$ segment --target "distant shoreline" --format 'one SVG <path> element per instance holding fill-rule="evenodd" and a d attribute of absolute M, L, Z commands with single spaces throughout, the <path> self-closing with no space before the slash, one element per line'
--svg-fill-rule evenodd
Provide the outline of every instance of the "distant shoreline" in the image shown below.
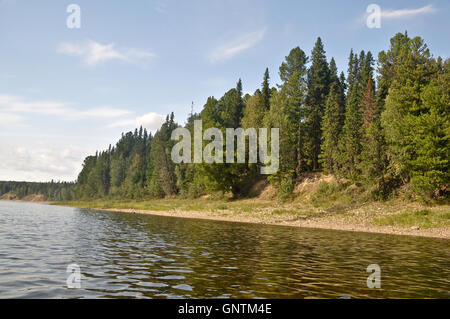
<path fill-rule="evenodd" d="M 367 207 L 363 209 L 359 209 L 359 213 L 353 210 L 347 214 L 333 214 L 322 216 L 304 214 L 301 212 L 291 214 L 289 213 L 271 213 L 263 212 L 256 207 L 254 210 L 237 213 L 227 209 L 207 211 L 178 208 L 163 210 L 158 206 L 158 210 L 133 208 L 131 203 L 128 208 L 125 203 L 120 205 L 123 207 L 101 207 L 103 202 L 68 202 L 60 203 L 56 202 L 52 205 L 58 205 L 91 209 L 106 211 L 113 211 L 138 214 L 147 214 L 159 216 L 210 220 L 247 223 L 284 226 L 347 231 L 400 235 L 404 235 L 437 238 L 450 239 L 450 227 L 422 228 L 418 226 L 405 227 L 392 225 L 375 225 L 370 221 L 374 216 L 364 210 L 381 210 L 381 207 Z M 199 199 L 200 203 L 207 200 Z M 356 214 L 353 219 L 348 217 Z M 246 199 L 246 204 L 252 205 Z M 102 205 L 108 205 L 104 201 Z M 444 206 L 444 210 L 449 208 Z M 177 199 L 173 201 L 181 201 Z"/>

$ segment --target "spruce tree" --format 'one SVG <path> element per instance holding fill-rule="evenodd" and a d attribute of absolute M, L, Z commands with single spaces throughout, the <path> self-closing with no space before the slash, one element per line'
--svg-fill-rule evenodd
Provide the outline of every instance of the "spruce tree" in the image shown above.
<path fill-rule="evenodd" d="M 306 169 L 304 154 L 305 127 L 305 106 L 307 63 L 308 59 L 304 51 L 297 47 L 292 49 L 279 68 L 280 78 L 284 81 L 281 90 L 274 100 L 276 104 L 276 107 L 271 108 L 269 116 L 272 120 L 271 127 L 276 127 L 280 128 L 280 152 L 281 174 L 288 174 L 297 179 Z M 281 112 L 283 114 L 275 114 Z"/>
<path fill-rule="evenodd" d="M 374 198 L 384 198 L 387 194 L 386 182 L 385 177 L 387 162 L 385 147 L 384 133 L 381 124 L 381 104 L 377 101 L 373 79 L 369 78 L 361 101 L 361 105 L 363 114 L 363 133 L 361 157 L 360 170 L 362 174 L 361 179 L 364 182 Z"/>
<path fill-rule="evenodd" d="M 266 108 L 264 104 L 262 95 L 257 93 L 248 98 L 244 111 L 244 115 L 242 119 L 242 127 L 245 128 L 256 128 L 254 129 L 262 128 L 264 124 L 263 123 L 266 112 Z"/>
<path fill-rule="evenodd" d="M 339 154 L 338 143 L 342 128 L 340 124 L 341 103 L 340 90 L 337 84 L 333 84 L 331 88 L 327 101 L 322 126 L 323 133 L 322 136 L 323 143 L 322 144 L 322 152 L 320 156 L 321 162 L 326 172 L 337 172 L 337 165 Z"/>
<path fill-rule="evenodd" d="M 421 38 L 417 37 L 403 45 L 397 58 L 398 60 L 394 66 L 395 76 L 389 89 L 389 93 L 386 99 L 385 109 L 382 116 L 382 123 L 386 133 L 387 142 L 389 143 L 389 156 L 391 161 L 390 165 L 392 172 L 404 182 L 408 181 L 410 177 L 410 167 L 408 165 L 415 155 L 415 150 L 412 146 L 412 141 L 415 129 L 412 125 L 412 119 L 422 113 L 427 111 L 425 106 L 420 99 L 423 88 L 429 83 L 431 72 L 431 60 L 429 51 L 426 45 Z"/>
<path fill-rule="evenodd" d="M 321 39 L 319 36 L 312 51 L 311 58 L 312 64 L 308 71 L 307 82 L 308 91 L 306 97 L 306 135 L 307 135 L 305 148 L 308 153 L 308 165 L 310 169 L 317 170 L 320 166 L 318 161 L 321 150 L 322 131 L 321 126 L 322 120 L 324 113 L 326 101 L 329 92 L 330 78 L 330 73 Z"/>
<path fill-rule="evenodd" d="M 450 59 L 446 60 L 444 68 L 438 71 L 437 77 L 432 79 L 428 85 L 424 88 L 421 94 L 421 101 L 426 111 L 422 112 L 418 115 L 410 118 L 411 124 L 415 128 L 412 143 L 415 150 L 415 155 L 411 160 L 409 164 L 411 168 L 411 182 L 414 190 L 421 196 L 425 198 L 430 198 L 439 199 L 448 197 L 448 184 L 450 180 L 450 88 Z"/>
<path fill-rule="evenodd" d="M 235 128 L 239 127 L 243 115 L 244 105 L 244 101 L 242 97 L 242 82 L 240 78 L 236 85 L 236 88 L 230 90 L 219 100 L 218 105 L 219 118 L 218 119 L 222 127 L 229 128 Z"/>
<path fill-rule="evenodd" d="M 444 187 L 448 179 L 448 87 L 448 76 L 439 71 L 439 64 L 433 60 L 425 43 L 419 36 L 404 42 L 397 57 L 397 62 L 394 66 L 394 76 L 385 103 L 385 109 L 382 115 L 382 124 L 386 134 L 386 139 L 389 145 L 388 154 L 390 161 L 389 167 L 392 173 L 404 183 L 411 181 L 414 189 L 423 197 L 433 197 L 440 187 Z M 442 85 L 437 84 L 441 81 Z"/>
<path fill-rule="evenodd" d="M 285 61 L 281 65 L 279 69 L 279 76 L 283 83 L 287 82 L 292 76 L 295 72 L 299 72 L 303 77 L 306 73 L 306 63 L 308 62 L 308 58 L 303 50 L 301 50 L 298 46 L 290 51 L 289 55 L 285 57 Z"/>
<path fill-rule="evenodd" d="M 267 112 L 270 108 L 270 102 L 271 90 L 269 85 L 269 81 L 270 77 L 269 74 L 269 70 L 267 67 L 266 70 L 264 74 L 264 79 L 262 85 L 262 92 L 261 97 L 262 95 L 262 101 L 264 106 Z"/>
<path fill-rule="evenodd" d="M 347 96 L 347 101 L 346 105 L 345 118 L 342 136 L 339 143 L 341 152 L 339 160 L 342 173 L 346 176 L 354 180 L 356 180 L 359 173 L 358 166 L 361 149 L 362 129 L 362 120 L 360 106 L 360 98 L 358 90 L 358 83 L 353 81 L 353 86 L 349 90 L 349 96 Z"/>
<path fill-rule="evenodd" d="M 320 160 L 326 172 L 332 172 L 336 173 L 338 168 L 339 150 L 338 145 L 344 122 L 345 113 L 344 94 L 344 89 L 340 79 L 337 77 L 337 68 L 333 57 L 330 62 L 330 74 L 331 86 L 326 105 L 322 125 L 322 142 Z"/>

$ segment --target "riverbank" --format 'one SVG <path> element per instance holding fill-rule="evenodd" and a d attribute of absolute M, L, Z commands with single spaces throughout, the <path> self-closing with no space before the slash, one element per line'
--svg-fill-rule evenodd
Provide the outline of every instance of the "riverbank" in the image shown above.
<path fill-rule="evenodd" d="M 202 198 L 193 200 L 187 199 L 172 198 L 168 199 L 141 201 L 79 201 L 57 202 L 52 204 L 110 211 L 117 211 L 129 213 L 148 214 L 174 217 L 263 224 L 363 232 L 418 236 L 450 239 L 450 206 L 446 205 L 430 207 L 413 202 L 405 202 L 398 200 L 365 203 L 354 207 L 348 207 L 342 210 L 335 207 L 325 207 L 310 205 L 299 202 L 282 203 L 272 200 L 253 199 L 231 200 L 215 200 L 207 198 Z"/>
<path fill-rule="evenodd" d="M 33 194 L 25 196 L 26 197 L 19 198 L 16 194 L 12 193 L 7 193 L 0 196 L 0 200 L 5 200 L 23 202 L 31 202 L 42 203 L 47 202 L 42 194 Z"/>

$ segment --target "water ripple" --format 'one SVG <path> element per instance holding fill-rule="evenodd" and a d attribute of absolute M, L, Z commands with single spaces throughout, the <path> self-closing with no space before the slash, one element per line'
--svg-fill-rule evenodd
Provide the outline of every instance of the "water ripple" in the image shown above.
<path fill-rule="evenodd" d="M 182 219 L 111 212 L 106 212 L 24 203 L 0 202 L 0 298 L 7 298 L 399 298 L 450 298 L 449 240 L 438 239 L 332 231 Z M 382 289 L 369 289 L 366 284 L 367 274 L 366 269 L 369 264 L 379 264 L 382 271 Z M 80 289 L 67 289 L 67 265 L 73 263 L 80 265 L 82 276 Z"/>

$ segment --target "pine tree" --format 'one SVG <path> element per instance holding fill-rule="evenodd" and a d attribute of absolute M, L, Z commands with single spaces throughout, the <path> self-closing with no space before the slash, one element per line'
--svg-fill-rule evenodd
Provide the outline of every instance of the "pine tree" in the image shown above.
<path fill-rule="evenodd" d="M 363 119 L 364 129 L 367 129 L 370 125 L 375 120 L 377 113 L 377 105 L 375 97 L 375 92 L 373 80 L 372 78 L 369 78 L 363 95 L 361 101 L 362 108 L 363 112 Z"/>
<path fill-rule="evenodd" d="M 405 183 L 412 181 L 413 189 L 423 197 L 433 197 L 440 187 L 444 186 L 448 180 L 448 76 L 439 71 L 439 64 L 432 59 L 425 43 L 419 36 L 404 42 L 397 57 L 397 62 L 394 66 L 394 75 L 385 104 L 385 109 L 382 115 L 382 124 L 386 134 L 386 139 L 389 144 L 388 153 L 391 172 Z M 442 85 L 437 84 L 441 81 Z"/>
<path fill-rule="evenodd" d="M 376 198 L 383 198 L 387 195 L 387 191 L 385 177 L 385 172 L 387 164 L 387 159 L 385 153 L 385 146 L 384 133 L 381 124 L 381 113 L 382 109 L 377 101 L 372 77 L 368 79 L 364 94 L 361 100 L 361 104 L 363 115 L 363 135 L 361 156 L 360 169 L 362 173 L 362 179 L 372 192 L 372 195 Z"/>
<path fill-rule="evenodd" d="M 326 105 L 322 125 L 322 152 L 320 156 L 321 162 L 323 164 L 325 171 L 337 173 L 338 168 L 339 152 L 338 145 L 344 123 L 345 112 L 344 95 L 344 89 L 337 75 L 337 70 L 334 58 L 332 58 L 330 62 L 330 74 L 331 86 Z"/>
<path fill-rule="evenodd" d="M 234 114 L 234 126 L 235 128 L 240 126 L 241 120 L 243 116 L 243 112 L 245 105 L 242 97 L 243 95 L 242 87 L 242 83 L 241 79 L 239 79 L 236 86 L 236 104 Z"/>
<path fill-rule="evenodd" d="M 267 117 L 271 118 L 269 126 L 280 128 L 281 139 L 280 152 L 280 174 L 292 174 L 294 178 L 298 178 L 305 170 L 304 150 L 305 130 L 304 131 L 305 113 L 306 75 L 307 73 L 306 64 L 308 59 L 304 51 L 297 47 L 292 49 L 279 68 L 280 78 L 284 81 L 280 91 L 274 100 L 276 107 L 272 107 Z M 275 114 L 281 112 L 283 114 Z"/>
<path fill-rule="evenodd" d="M 152 164 L 151 175 L 146 184 L 146 191 L 153 197 L 159 197 L 175 195 L 178 191 L 176 187 L 175 165 L 174 164 L 170 157 L 172 146 L 173 148 L 174 143 L 171 139 L 171 132 L 178 126 L 174 121 L 173 112 L 170 116 L 168 115 L 160 130 L 155 135 L 152 141 L 150 156 L 150 160 Z"/>
<path fill-rule="evenodd" d="M 424 198 L 448 198 L 448 186 L 450 179 L 450 149 L 449 145 L 450 139 L 450 59 L 446 60 L 444 68 L 440 70 L 436 78 L 432 79 L 428 85 L 424 88 L 421 94 L 421 101 L 426 111 L 415 117 L 410 118 L 411 124 L 415 129 L 412 141 L 415 152 L 415 156 L 411 160 L 410 164 L 411 168 L 411 182 L 415 191 Z"/>
<path fill-rule="evenodd" d="M 254 96 L 247 96 L 245 105 L 244 114 L 241 123 L 243 128 L 256 128 L 254 129 L 262 128 L 264 124 L 263 124 L 265 115 L 270 109 L 270 100 L 272 92 L 269 86 L 269 72 L 267 67 L 262 84 L 262 90 L 256 90 Z"/>
<path fill-rule="evenodd" d="M 281 65 L 279 69 L 279 74 L 280 78 L 283 82 L 287 82 L 292 76 L 295 72 L 299 72 L 302 76 L 306 74 L 306 64 L 309 60 L 303 50 L 301 50 L 298 46 L 290 51 L 289 55 L 285 57 L 285 61 Z"/>
<path fill-rule="evenodd" d="M 235 128 L 240 127 L 240 123 L 243 115 L 244 105 L 244 101 L 242 97 L 242 83 L 240 79 L 237 83 L 236 88 L 228 91 L 218 102 L 217 108 L 219 113 L 218 118 L 222 127 L 227 128 Z"/>
<path fill-rule="evenodd" d="M 270 110 L 270 101 L 271 91 L 269 85 L 269 78 L 270 80 L 269 74 L 269 70 L 267 67 L 266 70 L 264 74 L 264 79 L 262 85 L 262 94 L 261 94 L 264 107 L 265 106 L 266 111 Z"/>
<path fill-rule="evenodd" d="M 324 113 L 326 101 L 329 92 L 330 78 L 330 73 L 321 38 L 319 37 L 316 42 L 311 55 L 312 65 L 308 71 L 307 84 L 308 91 L 306 97 L 306 135 L 307 135 L 305 148 L 308 153 L 308 165 L 310 169 L 315 170 L 319 169 L 320 166 L 318 161 L 321 150 L 322 131 L 321 126 L 322 120 Z"/>
<path fill-rule="evenodd" d="M 359 173 L 358 167 L 359 161 L 359 157 L 361 150 L 362 128 L 362 119 L 360 107 L 360 98 L 358 90 L 358 82 L 353 82 L 353 86 L 349 90 L 349 95 L 347 99 L 344 124 L 342 136 L 339 145 L 341 152 L 339 160 L 342 173 L 355 181 Z"/>
<path fill-rule="evenodd" d="M 353 87 L 354 82 L 356 81 L 357 71 L 357 64 L 358 64 L 357 60 L 357 56 L 353 54 L 353 49 L 351 49 L 349 57 L 349 60 L 347 74 L 348 72 L 347 81 L 347 85 L 349 89 Z"/>
<path fill-rule="evenodd" d="M 374 62 L 372 54 L 369 50 L 362 61 L 361 59 L 360 77 L 359 84 L 360 82 L 359 89 L 362 96 L 365 93 L 366 87 L 370 79 L 372 82 L 372 86 L 373 84 L 373 70 L 374 72 L 373 66 Z"/>
<path fill-rule="evenodd" d="M 256 128 L 254 129 L 262 128 L 264 124 L 263 123 L 266 111 L 266 107 L 264 104 L 263 98 L 260 94 L 256 94 L 248 98 L 244 111 L 244 115 L 242 119 L 242 127 L 245 128 Z"/>
<path fill-rule="evenodd" d="M 373 75 L 373 58 L 370 50 L 367 54 L 362 50 L 357 58 L 352 49 L 350 55 L 348 68 L 349 72 L 347 80 L 349 87 L 347 93 L 345 115 L 343 130 L 339 144 L 341 153 L 339 157 L 339 164 L 341 172 L 355 181 L 360 177 L 361 169 L 361 155 L 363 142 L 365 131 L 363 120 L 364 107 L 361 100 L 366 91 L 366 88 L 370 80 L 371 90 L 368 94 L 372 94 L 371 98 L 374 98 Z"/>
<path fill-rule="evenodd" d="M 411 175 L 411 171 L 410 163 L 415 157 L 416 151 L 413 146 L 414 133 L 418 130 L 413 125 L 414 120 L 422 113 L 427 112 L 426 106 L 421 101 L 421 94 L 423 89 L 430 81 L 432 75 L 430 54 L 428 48 L 421 38 L 417 37 L 410 40 L 405 44 L 401 48 L 394 68 L 395 76 L 392 81 L 386 101 L 385 109 L 382 115 L 382 123 L 386 133 L 386 138 L 389 145 L 388 153 L 390 160 L 390 168 L 393 174 L 397 176 L 404 182 L 408 182 Z"/>

